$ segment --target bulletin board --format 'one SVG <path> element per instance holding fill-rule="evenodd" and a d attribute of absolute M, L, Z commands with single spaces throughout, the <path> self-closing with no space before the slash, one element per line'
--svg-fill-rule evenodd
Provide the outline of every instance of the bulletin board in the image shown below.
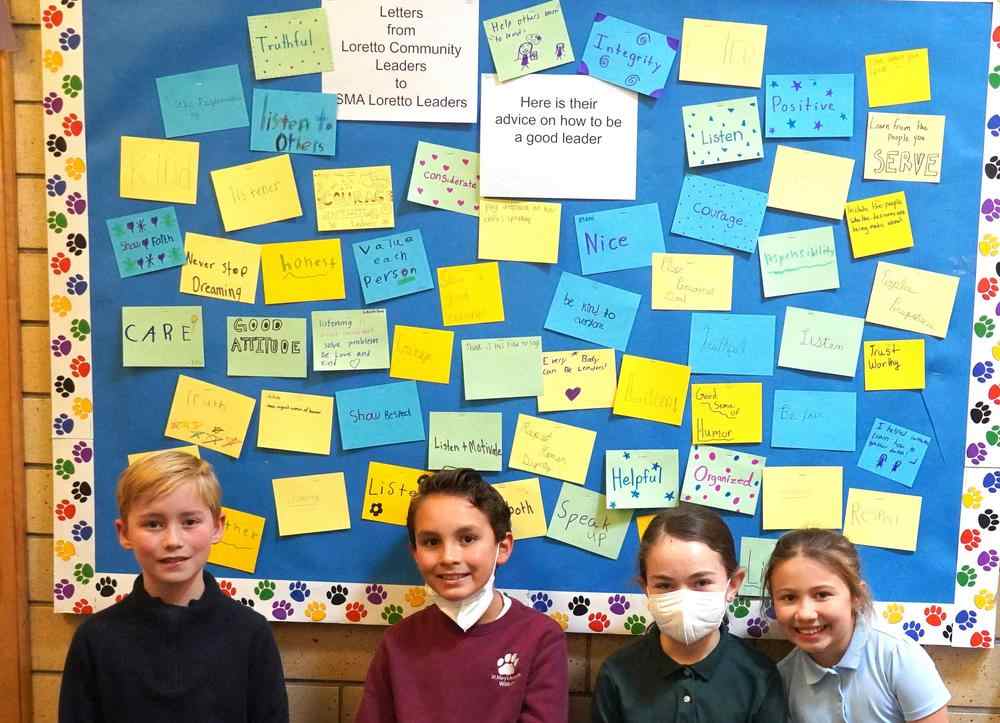
<path fill-rule="evenodd" d="M 877 261 L 884 260 L 960 277 L 947 338 L 925 336 L 927 384 L 923 392 L 865 392 L 861 364 L 852 379 L 775 367 L 773 376 L 740 378 L 697 374 L 691 382 L 763 381 L 763 444 L 737 447 L 767 457 L 767 465 L 842 465 L 847 487 L 921 495 L 923 502 L 916 553 L 861 547 L 864 569 L 884 618 L 924 644 L 990 645 L 994 600 L 1000 479 L 989 470 L 1000 463 L 999 432 L 983 409 L 1000 419 L 994 337 L 998 240 L 986 202 L 996 190 L 995 147 L 1000 118 L 990 112 L 1000 77 L 986 74 L 999 63 L 988 4 L 917 2 L 738 3 L 683 0 L 663 6 L 631 0 L 572 2 L 562 6 L 576 57 L 581 58 L 596 11 L 612 14 L 678 38 L 685 16 L 768 25 L 764 73 L 853 73 L 855 131 L 850 139 L 780 140 L 781 144 L 856 159 L 848 200 L 905 190 L 915 247 L 881 257 L 852 259 L 846 224 L 768 208 L 761 235 L 833 225 L 840 276 L 839 290 L 763 299 L 758 257 L 668 233 L 687 166 L 680 107 L 762 93 L 761 89 L 678 82 L 678 61 L 660 98 L 639 96 L 637 190 L 634 201 L 563 201 L 558 264 L 500 262 L 505 321 L 456 327 L 450 384 L 418 383 L 422 413 L 437 411 L 493 411 L 503 413 L 504 470 L 484 475 L 493 483 L 533 477 L 506 464 L 518 414 L 537 415 L 598 432 L 585 487 L 604 492 L 604 450 L 678 449 L 682 476 L 691 440 L 690 410 L 678 427 L 613 415 L 608 408 L 538 414 L 534 397 L 470 402 L 463 398 L 461 340 L 541 335 L 544 351 L 590 349 L 596 345 L 542 329 L 561 272 L 581 273 L 573 220 L 576 214 L 658 202 L 669 253 L 730 253 L 734 258 L 733 313 L 775 315 L 778 342 L 787 305 L 864 318 Z M 181 230 L 258 244 L 324 238 L 341 238 L 347 299 L 282 305 L 238 304 L 178 293 L 178 267 L 123 280 L 114 261 L 104 220 L 167 205 L 119 197 L 119 136 L 164 137 L 154 78 L 215 66 L 238 64 L 248 107 L 254 87 L 318 92 L 319 74 L 255 82 L 243 3 L 182 0 L 145 3 L 138 17 L 107 2 L 63 3 L 43 2 L 47 174 L 51 309 L 55 504 L 55 603 L 57 611 L 87 613 L 108 606 L 130 589 L 136 563 L 116 540 L 114 485 L 129 453 L 181 445 L 163 434 L 179 373 L 258 398 L 264 388 L 335 396 L 345 390 L 391 382 L 386 371 L 312 372 L 304 380 L 226 376 L 226 315 L 308 318 L 316 310 L 386 308 L 390 332 L 398 324 L 442 329 L 438 288 L 365 306 L 351 248 L 354 243 L 414 229 L 421 231 L 432 268 L 477 262 L 477 218 L 407 202 L 406 195 L 418 140 L 482 153 L 477 124 L 340 121 L 336 157 L 291 156 L 304 214 L 299 218 L 225 234 L 208 172 L 267 156 L 249 150 L 247 127 L 184 138 L 201 142 L 197 205 L 174 204 Z M 204 450 L 224 485 L 224 504 L 268 519 L 255 573 L 210 566 L 226 592 L 277 620 L 388 624 L 426 604 L 406 543 L 405 528 L 360 519 L 369 461 L 425 468 L 426 441 L 344 451 L 336 420 L 330 457 L 257 449 L 255 413 L 239 459 Z M 498 585 L 576 632 L 641 632 L 646 607 L 635 582 L 638 536 L 633 522 L 616 561 L 542 537 L 517 541 L 512 562 L 498 571 Z M 862 181 L 867 106 L 864 55 L 923 46 L 929 49 L 933 100 L 889 109 L 947 116 L 940 184 Z M 776 389 L 858 392 L 858 451 L 879 416 L 933 438 L 912 491 L 858 468 L 858 452 L 828 452 L 770 448 L 772 401 Z M 201 305 L 205 328 L 205 368 L 122 368 L 121 307 L 132 305 Z M 313 169 L 391 165 L 395 229 L 317 233 L 312 189 Z M 351 530 L 279 538 L 271 479 L 327 472 L 346 474 Z M 607 272 L 588 278 L 642 295 L 626 353 L 685 365 L 692 313 L 650 309 L 650 268 Z M 762 160 L 699 168 L 697 174 L 766 192 L 778 141 L 767 139 Z M 729 611 L 734 631 L 757 636 L 777 633 L 767 601 L 741 598 Z M 778 537 L 762 531 L 759 505 L 755 516 L 723 513 L 735 536 Z M 524 3 L 482 0 L 479 20 L 518 10 Z M 864 340 L 914 338 L 917 334 L 865 324 Z M 562 482 L 540 478 L 546 516 L 551 516 Z M 254 3 L 254 14 L 302 9 L 302 3 L 271 1 Z M 479 30 L 478 71 L 493 72 L 488 44 Z M 542 74 L 575 74 L 576 61 Z"/>

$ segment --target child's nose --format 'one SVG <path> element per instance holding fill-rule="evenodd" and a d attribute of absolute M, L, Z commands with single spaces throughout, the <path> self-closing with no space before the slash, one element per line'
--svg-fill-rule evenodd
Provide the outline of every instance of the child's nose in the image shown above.
<path fill-rule="evenodd" d="M 443 546 L 443 560 L 446 562 L 457 562 L 461 560 L 461 550 L 459 545 L 453 542 L 446 542 Z"/>
<path fill-rule="evenodd" d="M 167 525 L 165 532 L 164 544 L 169 548 L 180 547 L 180 534 L 178 528 L 174 525 Z"/>

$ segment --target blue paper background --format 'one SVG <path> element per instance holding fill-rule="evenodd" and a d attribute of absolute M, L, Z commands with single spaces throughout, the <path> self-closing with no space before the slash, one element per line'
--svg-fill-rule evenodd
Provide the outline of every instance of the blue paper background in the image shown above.
<path fill-rule="evenodd" d="M 659 205 L 654 203 L 628 207 L 590 214 L 577 215 L 575 221 L 578 246 L 583 275 L 634 268 L 651 267 L 651 253 L 665 251 L 663 231 Z"/>
<path fill-rule="evenodd" d="M 855 392 L 825 391 L 778 390 L 774 392 L 774 409 L 772 425 L 771 445 L 776 448 L 796 448 L 800 449 L 854 451 L 857 447 L 856 440 L 857 397 Z"/>
<path fill-rule="evenodd" d="M 635 293 L 568 273 L 563 273 L 553 296 L 545 324 L 545 329 L 575 338 L 624 351 L 627 347 L 640 301 L 640 296 Z M 577 323 L 580 319 L 589 323 Z"/>
<path fill-rule="evenodd" d="M 775 336 L 776 320 L 774 316 L 725 313 L 703 313 L 697 312 L 692 315 L 688 363 L 693 373 L 772 376 L 774 372 L 776 340 Z"/>
<path fill-rule="evenodd" d="M 851 74 L 789 75 L 776 74 L 765 76 L 764 88 L 766 92 L 764 104 L 765 120 L 765 138 L 797 138 L 850 137 L 853 132 L 855 78 Z M 818 104 L 820 108 L 812 108 L 810 104 Z M 864 75 L 858 85 L 864 85 Z M 799 83 L 799 89 L 795 90 L 795 83 Z M 834 108 L 821 108 L 831 104 Z M 817 121 L 821 127 L 816 128 Z"/>

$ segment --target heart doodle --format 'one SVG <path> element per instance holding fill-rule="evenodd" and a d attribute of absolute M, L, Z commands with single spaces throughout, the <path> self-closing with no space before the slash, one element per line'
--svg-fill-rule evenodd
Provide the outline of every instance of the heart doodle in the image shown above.
<path fill-rule="evenodd" d="M 450 170 L 450 166 L 444 163 L 442 167 L 444 171 L 448 171 Z"/>
<path fill-rule="evenodd" d="M 435 198 L 432 202 L 435 206 L 439 204 L 439 201 L 436 199 Z"/>
<path fill-rule="evenodd" d="M 423 166 L 426 165 L 426 161 L 424 160 L 420 160 L 419 163 L 419 165 Z"/>
<path fill-rule="evenodd" d="M 450 187 L 449 187 L 445 189 L 447 193 L 452 193 L 454 189 Z"/>
<path fill-rule="evenodd" d="M 574 401 L 578 397 L 582 391 L 580 387 L 575 387 L 573 388 L 567 388 L 565 391 L 565 395 L 570 401 Z"/>
<path fill-rule="evenodd" d="M 464 200 L 462 199 L 457 199 L 457 202 L 459 206 L 464 206 Z"/>
<path fill-rule="evenodd" d="M 462 159 L 461 159 L 463 164 L 468 166 L 469 160 L 470 159 L 464 158 Z"/>
<path fill-rule="evenodd" d="M 422 194 L 423 192 L 423 188 L 419 187 L 417 188 L 418 194 Z"/>

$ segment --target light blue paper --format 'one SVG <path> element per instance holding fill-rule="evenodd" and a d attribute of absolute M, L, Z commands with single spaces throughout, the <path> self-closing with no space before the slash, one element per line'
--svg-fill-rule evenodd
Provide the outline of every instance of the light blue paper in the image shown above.
<path fill-rule="evenodd" d="M 777 448 L 788 448 L 845 451 L 854 451 L 856 447 L 856 393 L 806 390 L 776 390 L 774 396 L 771 446 Z"/>
<path fill-rule="evenodd" d="M 406 381 L 339 391 L 336 396 L 336 407 L 343 449 L 347 450 L 382 445 L 425 440 L 425 434 L 420 402 L 416 382 Z"/>
<path fill-rule="evenodd" d="M 656 98 L 661 97 L 679 46 L 679 40 L 603 13 L 597 12 L 595 17 L 583 56 L 578 67 L 578 74 L 591 75 L 607 82 Z"/>
<path fill-rule="evenodd" d="M 724 313 L 692 313 L 688 361 L 692 373 L 771 376 L 774 370 L 775 348 L 775 317 L 771 315 L 748 315 Z"/>
<path fill-rule="evenodd" d="M 170 206 L 121 217 L 106 219 L 106 225 L 111 241 L 120 276 L 125 278 L 182 265 L 185 261 L 183 234 L 179 228 L 174 207 Z"/>
<path fill-rule="evenodd" d="M 911 488 L 931 440 L 928 436 L 891 423 L 876 417 L 858 462 L 859 467 L 880 476 Z"/>
<path fill-rule="evenodd" d="M 758 159 L 763 158 L 763 151 L 759 111 L 756 96 L 682 106 L 685 140 L 689 167 L 693 167 Z"/>
<path fill-rule="evenodd" d="M 159 77 L 156 81 L 166 138 L 170 138 L 214 131 L 246 127 L 249 123 L 241 78 L 238 65 L 229 65 L 175 75 Z"/>
<path fill-rule="evenodd" d="M 676 234 L 751 253 L 755 250 L 767 203 L 767 193 L 726 183 L 702 176 L 687 174 L 684 179 L 671 231 Z"/>
<path fill-rule="evenodd" d="M 365 303 L 369 304 L 435 288 L 420 230 L 413 230 L 388 236 L 375 238 L 353 244 L 353 250 Z"/>
<path fill-rule="evenodd" d="M 651 266 L 651 253 L 665 251 L 664 238 L 658 203 L 653 203 L 574 216 L 583 275 L 588 275 L 602 272 Z"/>
<path fill-rule="evenodd" d="M 318 92 L 301 92 L 255 88 L 253 94 L 253 102 L 250 149 L 256 151 L 327 156 L 335 156 L 336 146 L 336 133 L 337 95 Z"/>
<path fill-rule="evenodd" d="M 571 274 L 563 271 L 544 325 L 546 329 L 607 347 L 611 347 L 624 351 L 627 345 L 641 297 L 637 294 Z"/>
<path fill-rule="evenodd" d="M 794 75 L 769 75 L 765 75 L 765 116 L 766 138 L 796 138 L 853 137 L 854 83 L 854 74 Z"/>

